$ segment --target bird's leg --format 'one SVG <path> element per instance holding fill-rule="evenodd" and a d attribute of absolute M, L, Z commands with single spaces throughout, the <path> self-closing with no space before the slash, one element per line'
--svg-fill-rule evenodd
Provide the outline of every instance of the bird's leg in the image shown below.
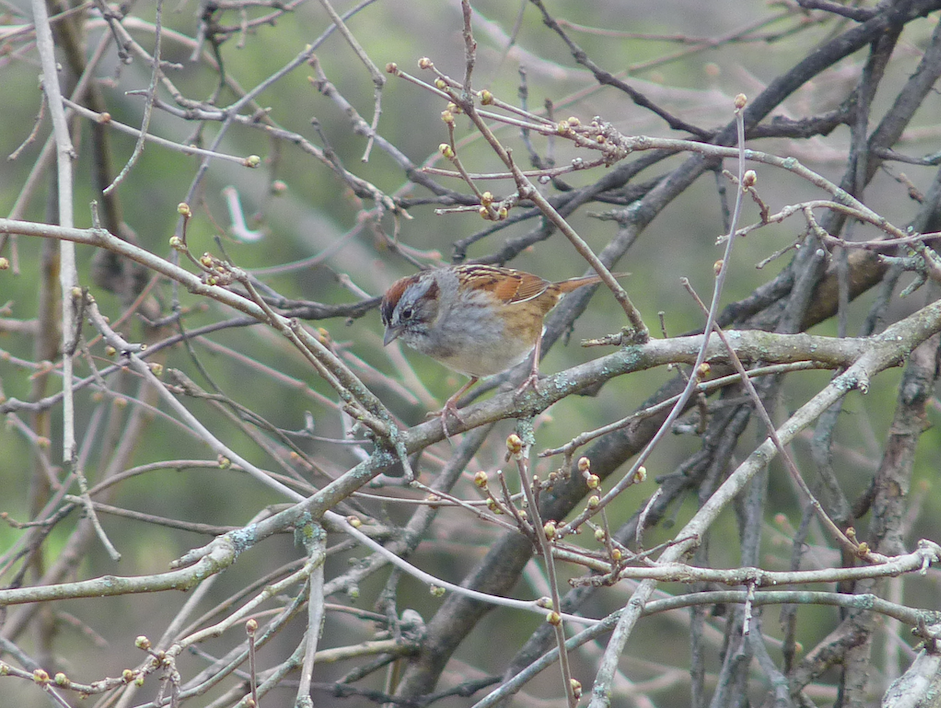
<path fill-rule="evenodd" d="M 536 341 L 532 354 L 532 365 L 530 373 L 523 381 L 517 390 L 518 395 L 530 387 L 537 393 L 538 391 L 539 369 L 538 370 L 540 355 L 542 335 L 540 334 Z"/>
<path fill-rule="evenodd" d="M 465 421 L 458 411 L 457 406 L 457 401 L 475 384 L 479 381 L 479 377 L 472 376 L 468 382 L 464 385 L 455 393 L 447 399 L 442 409 L 428 415 L 439 415 L 441 418 L 442 427 L 445 437 L 450 439 L 447 423 L 447 417 L 449 413 L 462 425 Z"/>

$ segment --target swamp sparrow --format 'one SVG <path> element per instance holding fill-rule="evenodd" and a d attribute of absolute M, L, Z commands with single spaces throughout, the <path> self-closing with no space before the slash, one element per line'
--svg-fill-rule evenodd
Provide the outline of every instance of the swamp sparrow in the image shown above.
<path fill-rule="evenodd" d="M 452 370 L 470 376 L 471 380 L 449 399 L 441 412 L 443 424 L 447 435 L 446 416 L 449 412 L 460 421 L 456 406 L 457 399 L 481 378 L 502 372 L 523 361 L 535 349 L 532 372 L 524 385 L 535 385 L 538 375 L 539 346 L 545 317 L 558 303 L 564 294 L 584 286 L 600 282 L 599 276 L 583 277 L 552 283 L 538 276 L 508 268 L 472 264 L 446 267 L 423 271 L 396 281 L 386 292 L 381 304 L 381 317 L 385 328 L 384 345 L 399 338 L 410 347 L 438 361 Z"/>

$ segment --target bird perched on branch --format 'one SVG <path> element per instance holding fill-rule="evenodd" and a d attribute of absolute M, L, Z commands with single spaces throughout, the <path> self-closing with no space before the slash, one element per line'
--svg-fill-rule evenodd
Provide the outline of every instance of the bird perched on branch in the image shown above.
<path fill-rule="evenodd" d="M 509 268 L 472 264 L 451 266 L 423 271 L 396 281 L 383 296 L 380 312 L 385 329 L 384 344 L 400 339 L 408 346 L 438 361 L 452 370 L 469 376 L 471 380 L 447 400 L 441 412 L 443 424 L 447 435 L 446 415 L 451 414 L 460 422 L 456 401 L 481 378 L 500 373 L 522 362 L 530 353 L 534 352 L 532 373 L 523 385 L 534 385 L 538 377 L 539 348 L 545 316 L 554 308 L 565 294 L 601 280 L 597 275 L 552 282 L 532 274 Z"/>

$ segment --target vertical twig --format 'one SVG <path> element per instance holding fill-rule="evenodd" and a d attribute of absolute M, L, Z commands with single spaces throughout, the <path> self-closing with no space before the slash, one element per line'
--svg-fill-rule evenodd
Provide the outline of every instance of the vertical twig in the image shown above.
<path fill-rule="evenodd" d="M 520 477 L 521 485 L 527 504 L 533 531 L 544 559 L 551 596 L 552 606 L 546 620 L 552 625 L 559 651 L 560 666 L 569 708 L 575 708 L 578 700 L 575 694 L 572 674 L 565 643 L 565 633 L 561 613 L 561 602 L 551 544 L 539 512 L 534 490 L 534 481 L 529 472 L 529 457 L 533 435 L 531 420 L 521 419 L 518 424 L 520 435 L 511 435 L 507 440 L 507 452 L 515 460 Z"/>
<path fill-rule="evenodd" d="M 107 196 L 125 179 L 143 151 L 149 129 L 155 97 L 157 83 L 162 71 L 160 66 L 161 62 L 162 16 L 163 0 L 157 0 L 155 23 L 155 45 L 152 57 L 152 68 L 151 79 L 145 95 L 144 112 L 139 135 L 131 156 L 125 166 L 109 185 L 102 190 L 102 195 Z"/>
<path fill-rule="evenodd" d="M 606 648 L 596 676 L 589 708 L 606 708 L 609 693 L 623 648 L 638 617 L 642 603 L 635 607 L 634 600 L 649 596 L 655 586 L 654 581 L 644 581 L 637 589 L 627 607 L 628 611 L 623 612 Z M 747 98 L 740 93 L 735 100 L 735 117 L 739 146 L 738 185 L 725 252 L 718 268 L 712 299 L 704 332 L 703 344 L 694 366 L 695 373 L 704 361 L 708 343 L 717 315 L 722 290 L 727 276 L 732 249 L 742 204 L 745 156 L 743 111 Z M 623 480 L 632 480 L 637 468 L 646 460 L 653 448 L 672 426 L 672 422 L 677 418 L 694 391 L 698 380 L 697 376 L 691 376 L 679 400 Z M 601 499 L 613 498 L 613 493 L 620 483 Z"/>
<path fill-rule="evenodd" d="M 46 7 L 43 0 L 33 0 L 32 5 L 36 28 L 36 41 L 42 67 L 43 87 L 52 120 L 57 150 L 58 221 L 60 225 L 69 228 L 74 227 L 72 161 L 76 156 L 69 134 L 56 67 L 55 48 Z M 72 386 L 73 369 L 72 358 L 68 350 L 76 335 L 77 329 L 74 314 L 73 290 L 78 286 L 74 244 L 63 239 L 60 243 L 60 285 L 61 289 L 63 377 L 63 460 L 68 470 L 72 468 L 76 452 L 74 405 Z"/>
<path fill-rule="evenodd" d="M 320 525 L 312 523 L 298 530 L 303 537 L 309 558 L 308 563 L 314 566 L 308 580 L 308 622 L 304 657 L 295 706 L 312 708 L 313 704 L 310 694 L 313 666 L 324 616 L 324 563 L 326 550 L 326 533 Z"/>
<path fill-rule="evenodd" d="M 375 87 L 374 92 L 374 113 L 368 136 L 367 146 L 362 157 L 362 162 L 367 162 L 373 145 L 381 111 L 381 93 L 385 83 L 385 77 L 371 59 L 328 0 L 319 0 L 330 17 L 338 31 L 340 32 L 363 63 L 368 69 Z"/>

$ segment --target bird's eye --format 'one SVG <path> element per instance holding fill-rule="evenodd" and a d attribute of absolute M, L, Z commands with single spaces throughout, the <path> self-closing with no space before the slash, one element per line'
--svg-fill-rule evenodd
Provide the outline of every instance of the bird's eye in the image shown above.
<path fill-rule="evenodd" d="M 401 315 L 402 319 L 407 320 L 411 319 L 414 310 L 410 307 L 406 307 L 402 310 Z"/>

